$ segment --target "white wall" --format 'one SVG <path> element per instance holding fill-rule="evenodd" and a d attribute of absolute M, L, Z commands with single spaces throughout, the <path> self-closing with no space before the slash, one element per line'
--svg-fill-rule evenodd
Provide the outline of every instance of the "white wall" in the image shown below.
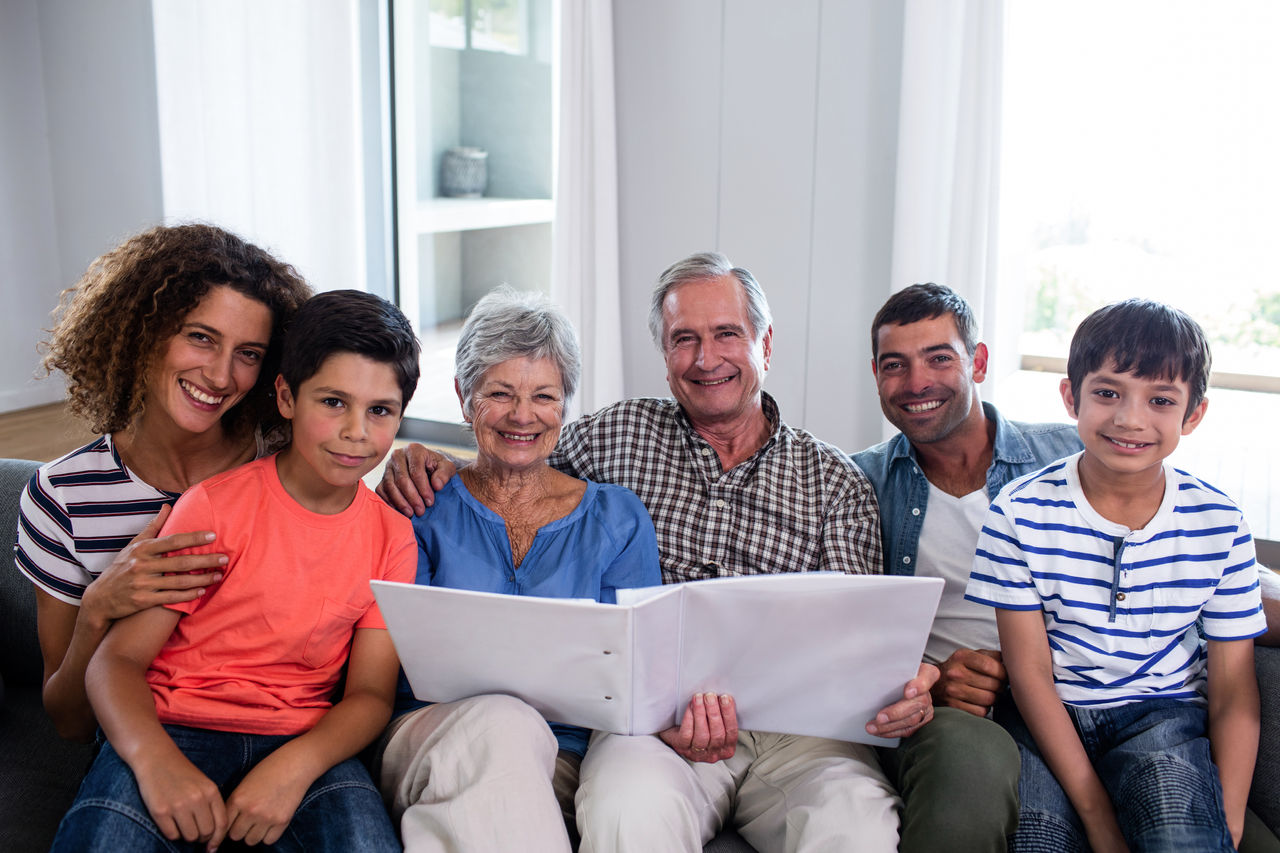
<path fill-rule="evenodd" d="M 643 3 L 615 2 L 614 14 L 619 160 L 620 233 L 627 396 L 667 393 L 661 359 L 649 340 L 645 324 L 649 289 L 664 266 L 695 251 L 718 249 L 754 273 L 767 291 L 774 314 L 774 358 L 766 388 L 778 399 L 784 419 L 846 449 L 855 450 L 880 440 L 881 417 L 870 371 L 869 323 L 888 293 L 903 13 L 897 0 L 801 0 L 783 5 L 769 0 L 724 0 L 720 3 L 650 0 Z"/>
<path fill-rule="evenodd" d="M 7 0 L 0 4 L 0 162 L 0 338 L 0 412 L 61 399 L 63 388 L 58 378 L 34 380 L 40 358 L 36 350 L 62 289 L 71 285 L 93 258 L 128 234 L 160 219 L 162 211 L 150 5 L 149 0 L 118 0 L 109 4 L 86 0 Z"/>
<path fill-rule="evenodd" d="M 0 114 L 6 118 L 0 122 L 0 287 L 5 308 L 0 313 L 0 410 L 14 409 L 58 398 L 62 386 L 54 382 L 36 383 L 36 346 L 61 283 L 53 202 L 53 184 L 47 140 L 47 128 L 36 0 L 0 3 Z"/>

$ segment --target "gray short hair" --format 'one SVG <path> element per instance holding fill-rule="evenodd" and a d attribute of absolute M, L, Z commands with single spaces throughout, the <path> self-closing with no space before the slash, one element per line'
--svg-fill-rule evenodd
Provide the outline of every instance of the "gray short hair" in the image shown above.
<path fill-rule="evenodd" d="M 655 345 L 663 351 L 663 304 L 667 295 L 676 287 L 692 281 L 720 278 L 731 274 L 739 281 L 747 298 L 747 309 L 754 336 L 757 342 L 772 325 L 772 316 L 764 291 L 751 273 L 744 268 L 735 267 L 722 252 L 706 252 L 692 255 L 671 265 L 661 274 L 653 291 L 649 316 L 649 328 Z"/>
<path fill-rule="evenodd" d="M 472 397 L 479 382 L 490 368 L 514 358 L 551 359 L 560 372 L 566 407 L 575 392 L 581 376 L 581 354 L 575 331 L 567 317 L 541 293 L 517 291 L 503 284 L 484 296 L 473 308 L 461 332 L 456 351 L 455 374 L 465 414 L 469 417 L 473 414 Z"/>

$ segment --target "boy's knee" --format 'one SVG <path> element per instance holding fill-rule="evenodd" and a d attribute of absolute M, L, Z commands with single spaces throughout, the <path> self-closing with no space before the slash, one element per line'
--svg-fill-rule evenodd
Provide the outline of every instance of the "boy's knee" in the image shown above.
<path fill-rule="evenodd" d="M 1063 815 L 1048 811 L 1024 809 L 1021 813 L 1016 834 L 1009 839 L 1008 853 L 1085 853 L 1084 839 L 1081 830 Z"/>
<path fill-rule="evenodd" d="M 172 851 L 177 849 L 160 831 L 143 806 L 95 798 L 76 802 L 62 819 L 50 853 L 77 853 L 84 850 Z"/>
<path fill-rule="evenodd" d="M 1213 767 L 1203 768 L 1178 756 L 1165 753 L 1150 753 L 1136 760 L 1112 798 L 1125 813 L 1126 821 L 1137 834 L 1146 834 L 1166 826 L 1225 826 L 1216 780 L 1207 774 Z"/>

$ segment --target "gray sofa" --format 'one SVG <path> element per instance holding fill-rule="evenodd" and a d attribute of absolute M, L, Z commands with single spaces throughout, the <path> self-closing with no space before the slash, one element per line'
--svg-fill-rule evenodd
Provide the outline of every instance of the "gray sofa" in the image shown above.
<path fill-rule="evenodd" d="M 28 581 L 15 569 L 10 556 L 0 559 L 0 782 L 0 851 L 19 853 L 47 850 L 60 818 L 68 806 L 92 755 L 90 746 L 61 741 L 43 711 L 40 698 L 41 660 L 36 634 L 34 593 Z M 1250 805 L 1267 824 L 1280 835 L 1280 649 L 1258 649 L 1256 660 L 1262 696 L 1262 737 Z M 39 463 L 24 460 L 0 459 L 0 538 L 11 544 L 16 530 L 18 496 Z M 719 853 L 749 853 L 753 849 L 730 831 L 714 839 L 705 849 Z"/>

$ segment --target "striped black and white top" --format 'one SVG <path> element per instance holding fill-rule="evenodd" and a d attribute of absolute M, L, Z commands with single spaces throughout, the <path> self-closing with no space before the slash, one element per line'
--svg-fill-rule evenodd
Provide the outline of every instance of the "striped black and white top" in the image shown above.
<path fill-rule="evenodd" d="M 1134 531 L 1101 517 L 1086 501 L 1077 472 L 1080 453 L 1009 483 L 994 500 L 980 535 L 965 598 L 999 608 L 1044 611 L 1057 693 L 1066 704 L 1107 708 L 1147 698 L 1164 697 L 1203 702 L 1206 673 L 1205 639 L 1226 641 L 1251 638 L 1265 632 L 1253 542 L 1241 511 L 1223 492 L 1165 463 L 1166 491 L 1158 512 L 1143 529 Z"/>
<path fill-rule="evenodd" d="M 179 495 L 154 488 L 140 480 L 125 468 L 108 434 L 40 468 L 30 480 L 20 499 L 20 514 L 15 551 L 15 564 L 36 586 L 57 599 L 78 606 L 87 585 L 109 566 L 112 560 L 165 504 L 172 504 Z"/>

